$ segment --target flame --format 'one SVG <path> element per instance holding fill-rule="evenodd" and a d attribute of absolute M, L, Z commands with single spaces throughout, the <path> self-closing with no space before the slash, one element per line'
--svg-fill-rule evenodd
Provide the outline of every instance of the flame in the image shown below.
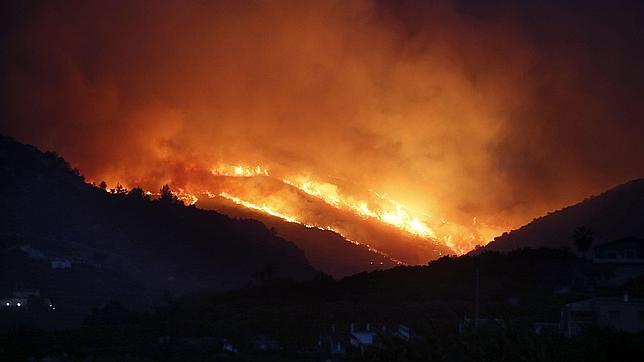
<path fill-rule="evenodd" d="M 474 218 L 472 225 L 466 226 L 448 222 L 444 219 L 434 219 L 430 213 L 413 209 L 392 198 L 387 194 L 369 190 L 362 192 L 349 192 L 337 184 L 314 179 L 309 176 L 292 176 L 279 178 L 263 166 L 247 166 L 242 164 L 230 165 L 219 164 L 211 169 L 212 175 L 235 177 L 271 177 L 299 190 L 307 195 L 314 197 L 335 208 L 349 212 L 363 219 L 389 225 L 405 233 L 429 241 L 442 243 L 459 254 L 467 252 L 477 245 L 485 244 L 499 233 L 499 228 L 491 227 L 479 222 Z M 269 197 L 252 202 L 244 199 L 239 189 L 216 193 L 220 196 L 230 200 L 239 205 L 277 217 L 290 222 L 295 222 L 308 226 L 334 231 L 342 235 L 351 234 L 347 225 L 321 225 L 316 221 L 298 214 L 287 201 Z"/>
<path fill-rule="evenodd" d="M 297 176 L 279 177 L 269 172 L 268 168 L 260 165 L 250 166 L 239 164 L 218 164 L 210 169 L 211 175 L 228 177 L 232 179 L 258 177 L 266 177 L 298 190 L 304 194 L 320 200 L 325 204 L 359 218 L 390 226 L 414 237 L 433 243 L 438 242 L 448 247 L 458 254 L 466 253 L 477 245 L 484 245 L 503 229 L 486 225 L 475 218 L 469 226 L 452 223 L 442 218 L 435 219 L 430 213 L 413 209 L 394 199 L 387 194 L 371 190 L 361 191 L 351 190 L 331 182 L 315 180 L 310 176 Z M 374 248 L 364 235 L 355 232 L 353 225 L 347 224 L 347 219 L 340 221 L 330 217 L 325 221 L 317 220 L 316 215 L 303 213 L 301 207 L 290 203 L 291 201 L 282 199 L 283 194 L 248 196 L 253 193 L 244 182 L 231 184 L 225 182 L 216 184 L 216 189 L 195 191 L 194 185 L 173 188 L 172 193 L 186 205 L 195 205 L 199 200 L 198 195 L 204 195 L 210 198 L 221 197 L 243 207 L 311 228 L 333 231 L 355 244 L 364 244 L 371 250 L 394 260 L 391 256 Z M 148 196 L 159 197 L 158 193 L 145 192 Z"/>
<path fill-rule="evenodd" d="M 194 205 L 198 202 L 198 198 L 194 195 L 189 193 L 182 189 L 178 189 L 177 191 L 171 191 L 173 195 L 174 195 L 182 202 L 186 205 Z"/>
<path fill-rule="evenodd" d="M 396 227 L 411 234 L 425 238 L 436 238 L 436 234 L 425 222 L 421 221 L 420 216 L 410 210 L 401 204 L 380 194 L 373 192 L 372 193 L 386 203 L 373 210 L 369 205 L 369 201 L 357 199 L 340 194 L 338 190 L 338 186 L 328 183 L 318 182 L 307 179 L 300 181 L 293 181 L 283 178 L 283 182 L 297 188 L 310 195 L 319 198 L 335 207 L 345 207 L 350 209 L 363 218 L 373 218 Z"/>
<path fill-rule="evenodd" d="M 255 204 L 229 194 L 225 192 L 218 193 L 218 195 L 231 201 L 237 204 L 245 207 L 251 209 L 263 212 L 276 217 L 280 218 L 289 222 L 297 223 L 301 223 L 296 217 L 290 216 L 279 212 L 264 204 L 260 205 Z"/>
<path fill-rule="evenodd" d="M 363 245 L 359 242 L 351 239 L 336 229 L 330 226 L 323 226 L 305 223 L 293 216 L 287 215 L 272 208 L 265 204 L 256 204 L 231 195 L 225 192 L 221 192 L 217 195 L 207 191 L 205 194 L 212 198 L 219 196 L 231 201 L 238 205 L 274 216 L 289 222 L 300 224 L 308 228 L 313 228 L 335 232 L 354 245 Z M 367 249 L 370 251 L 385 257 L 400 265 L 404 264 L 403 262 L 379 250 L 367 245 Z"/>
<path fill-rule="evenodd" d="M 268 170 L 258 165 L 254 167 L 249 167 L 241 165 L 219 165 L 211 169 L 211 173 L 216 176 L 242 177 L 263 176 L 269 176 Z"/>

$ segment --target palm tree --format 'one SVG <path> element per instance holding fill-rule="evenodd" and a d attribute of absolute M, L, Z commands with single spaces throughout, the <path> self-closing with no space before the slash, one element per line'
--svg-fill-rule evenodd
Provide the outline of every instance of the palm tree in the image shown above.
<path fill-rule="evenodd" d="M 574 239 L 575 245 L 585 260 L 587 251 L 589 250 L 593 242 L 594 238 L 594 232 L 589 228 L 585 226 L 580 226 L 574 230 Z"/>

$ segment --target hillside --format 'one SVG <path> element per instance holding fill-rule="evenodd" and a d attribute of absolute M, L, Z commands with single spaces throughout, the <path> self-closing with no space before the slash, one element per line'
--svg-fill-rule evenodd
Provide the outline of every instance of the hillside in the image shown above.
<path fill-rule="evenodd" d="M 481 250 L 490 250 L 505 251 L 522 248 L 553 247 L 570 247 L 574 249 L 573 242 L 573 233 L 575 228 L 585 226 L 593 230 L 595 239 L 594 245 L 630 236 L 639 237 L 644 237 L 644 179 L 637 179 L 611 189 L 597 196 L 591 197 L 577 204 L 565 208 L 536 219 L 522 227 L 500 236 Z"/>
<path fill-rule="evenodd" d="M 43 153 L 33 147 L 18 143 L 7 137 L 0 137 L 0 203 L 0 253 L 2 271 L 0 278 L 0 295 L 6 296 L 19 289 L 38 289 L 57 304 L 79 312 L 113 299 L 134 305 L 149 304 L 164 294 L 176 295 L 200 292 L 229 290 L 252 284 L 265 284 L 280 279 L 307 279 L 318 273 L 307 261 L 302 251 L 289 242 L 274 235 L 259 221 L 233 219 L 213 211 L 202 210 L 172 201 L 150 200 L 141 194 L 112 194 L 84 182 L 83 178 L 62 159 L 52 152 Z"/>
<path fill-rule="evenodd" d="M 291 241 L 299 248 L 303 250 L 310 263 L 317 269 L 327 274 L 339 278 L 365 271 L 370 271 L 378 269 L 388 269 L 398 264 L 390 258 L 371 249 L 367 246 L 354 244 L 336 232 L 309 227 L 296 223 L 288 222 L 278 218 L 238 206 L 225 199 L 200 198 L 197 206 L 205 209 L 218 211 L 230 216 L 247 219 L 254 219 L 260 221 L 273 230 L 279 236 Z"/>
<path fill-rule="evenodd" d="M 351 208 L 337 205 L 323 197 L 308 192 L 276 176 L 251 173 L 257 171 L 247 170 L 251 175 L 219 174 L 209 172 L 196 178 L 185 187 L 198 197 L 198 207 L 206 209 L 211 209 L 231 216 L 257 219 L 274 227 L 279 235 L 293 241 L 304 250 L 308 257 L 317 257 L 318 252 L 327 253 L 323 250 L 311 250 L 323 243 L 330 243 L 332 251 L 323 263 L 314 265 L 335 264 L 336 251 L 354 253 L 345 249 L 348 239 L 361 243 L 406 264 L 424 264 L 441 256 L 455 253 L 454 249 L 436 240 L 420 236 L 404 230 L 393 224 L 382 221 L 376 217 L 364 217 Z M 303 238 L 302 232 L 284 234 L 284 230 L 294 227 L 281 227 L 273 221 L 275 217 L 260 217 L 256 209 L 259 204 L 271 209 L 272 213 L 260 211 L 265 214 L 282 215 L 282 219 L 296 220 L 302 224 L 319 226 L 336 230 L 338 238 L 329 233 L 335 241 L 327 241 L 326 236 L 318 233 Z M 439 235 L 452 232 L 444 223 L 433 230 Z M 381 207 L 391 207 L 391 201 L 384 201 L 378 197 L 373 202 L 385 202 Z M 364 257 L 357 261 L 358 270 L 366 270 L 362 268 Z M 239 201 L 243 201 L 252 207 L 239 207 Z M 238 200 L 221 196 L 222 191 Z M 347 265 L 348 270 L 356 270 L 355 266 Z M 460 234 L 456 232 L 453 237 L 458 238 Z M 375 197 L 370 194 L 366 197 Z M 368 256 L 369 260 L 374 257 Z"/>

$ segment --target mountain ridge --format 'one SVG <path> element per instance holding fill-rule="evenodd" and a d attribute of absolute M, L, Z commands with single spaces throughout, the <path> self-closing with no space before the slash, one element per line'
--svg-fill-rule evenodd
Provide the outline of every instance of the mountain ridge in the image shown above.
<path fill-rule="evenodd" d="M 521 248 L 556 247 L 569 247 L 574 250 L 573 233 L 576 228 L 583 226 L 591 229 L 594 234 L 594 246 L 599 244 L 626 237 L 644 237 L 644 178 L 638 178 L 616 186 L 598 195 L 589 197 L 577 203 L 549 213 L 543 216 L 536 218 L 528 224 L 497 237 L 490 244 L 472 251 L 476 253 L 488 250 L 507 251 Z"/>
<path fill-rule="evenodd" d="M 0 250 L 2 262 L 0 293 L 7 295 L 18 289 L 39 289 L 63 309 L 86 311 L 93 305 L 104 303 L 111 299 L 134 304 L 148 304 L 166 294 L 180 295 L 237 289 L 252 284 L 259 285 L 282 280 L 305 280 L 320 274 L 308 262 L 303 252 L 290 242 L 273 234 L 259 221 L 234 219 L 216 212 L 185 206 L 178 201 L 148 200 L 143 193 L 111 193 L 86 183 L 80 173 L 54 152 L 45 152 L 0 135 L 0 205 L 2 212 L 0 223 Z"/>

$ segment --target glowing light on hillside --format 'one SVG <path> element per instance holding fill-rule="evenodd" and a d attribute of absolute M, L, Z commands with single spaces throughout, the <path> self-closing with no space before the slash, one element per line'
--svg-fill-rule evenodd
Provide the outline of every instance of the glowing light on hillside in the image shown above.
<path fill-rule="evenodd" d="M 338 186 L 329 183 L 319 182 L 308 179 L 299 179 L 295 181 L 284 179 L 282 181 L 310 195 L 321 199 L 331 205 L 338 208 L 346 208 L 351 210 L 355 213 L 364 218 L 373 218 L 396 227 L 411 234 L 425 238 L 436 238 L 436 234 L 425 222 L 421 220 L 421 214 L 413 212 L 406 207 L 394 200 L 385 197 L 377 193 L 372 193 L 385 202 L 370 207 L 368 201 L 358 199 L 339 193 Z"/>
<path fill-rule="evenodd" d="M 229 200 L 237 204 L 245 207 L 251 209 L 263 212 L 290 222 L 301 223 L 296 217 L 290 216 L 279 212 L 264 204 L 262 205 L 257 205 L 234 196 L 229 194 L 225 192 L 222 192 L 218 195 Z"/>
<path fill-rule="evenodd" d="M 178 189 L 178 191 L 171 191 L 173 195 L 174 195 L 182 202 L 186 205 L 193 205 L 197 203 L 198 202 L 198 198 L 194 195 L 189 193 L 182 189 Z"/>
<path fill-rule="evenodd" d="M 243 207 L 276 217 L 289 222 L 298 223 L 310 228 L 315 228 L 336 232 L 353 243 L 369 245 L 370 241 L 363 238 L 365 234 L 360 234 L 346 217 L 351 214 L 360 219 L 389 226 L 413 237 L 418 237 L 419 241 L 426 240 L 429 244 L 436 243 L 443 244 L 459 254 L 466 253 L 477 245 L 484 245 L 499 233 L 499 229 L 480 224 L 475 217 L 471 225 L 459 225 L 440 218 L 432 217 L 429 213 L 413 209 L 394 199 L 387 194 L 368 190 L 360 192 L 355 190 L 351 191 L 331 182 L 320 181 L 308 176 L 299 176 L 279 177 L 269 172 L 268 168 L 260 165 L 248 166 L 241 164 L 220 164 L 210 170 L 213 175 L 234 178 L 243 178 L 262 177 L 281 182 L 289 189 L 317 199 L 341 212 L 344 219 L 338 221 L 331 216 L 324 221 L 318 219 L 319 214 L 308 213 L 300 204 L 293 204 L 293 200 L 285 199 L 278 194 L 269 197 L 265 194 L 255 194 L 253 189 L 258 183 L 235 183 L 230 186 L 218 183 L 215 189 L 195 191 L 190 185 L 183 188 L 172 188 L 172 193 L 186 205 L 195 205 L 199 200 L 198 195 L 206 195 L 210 198 L 221 197 Z M 147 191 L 145 195 L 156 199 L 161 194 Z"/>
<path fill-rule="evenodd" d="M 210 198 L 214 198 L 218 196 L 231 201 L 236 204 L 252 210 L 264 213 L 279 218 L 288 222 L 300 224 L 308 228 L 313 228 L 321 230 L 330 231 L 337 233 L 350 243 L 357 245 L 364 245 L 359 242 L 351 239 L 344 235 L 338 230 L 330 226 L 323 226 L 305 223 L 298 219 L 296 216 L 288 215 L 264 204 L 259 205 L 242 199 L 229 194 L 225 192 L 221 192 L 218 194 L 214 194 L 210 192 L 204 192 Z M 404 264 L 403 262 L 385 253 L 370 246 L 366 245 L 368 250 L 387 258 L 400 265 Z"/>
<path fill-rule="evenodd" d="M 268 170 L 258 165 L 254 167 L 250 167 L 242 165 L 218 165 L 211 170 L 211 174 L 218 176 L 241 177 L 264 176 L 269 176 Z"/>

